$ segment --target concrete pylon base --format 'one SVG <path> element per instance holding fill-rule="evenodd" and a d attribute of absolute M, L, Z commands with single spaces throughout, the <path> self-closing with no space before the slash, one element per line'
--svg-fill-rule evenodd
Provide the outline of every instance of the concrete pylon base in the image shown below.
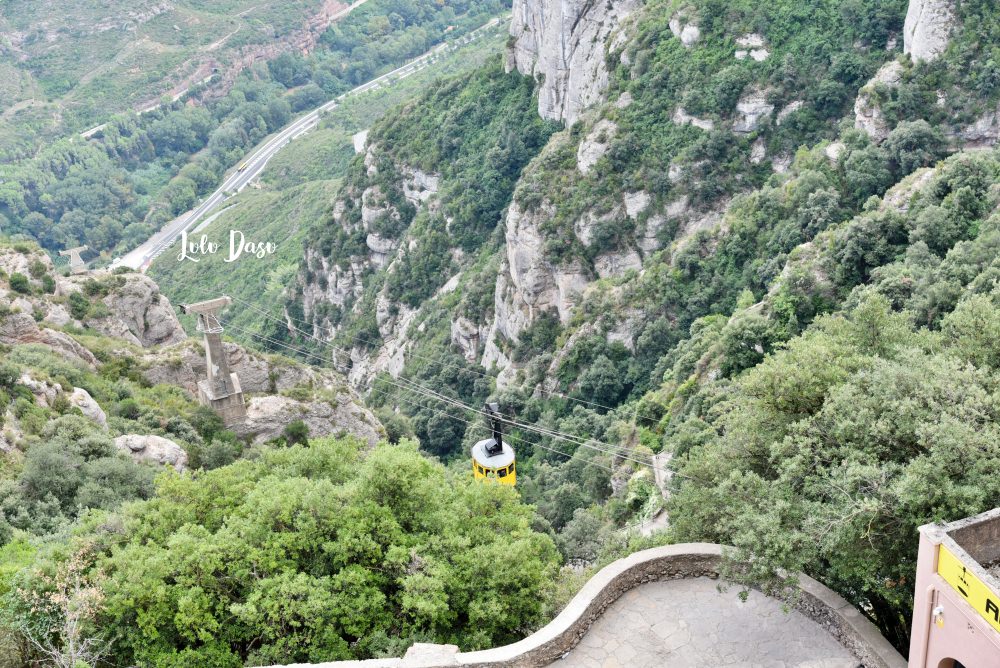
<path fill-rule="evenodd" d="M 208 406 L 221 416 L 226 427 L 244 422 L 247 414 L 246 407 L 239 380 L 237 374 L 233 373 L 230 376 L 235 392 L 217 396 L 213 391 L 210 381 L 206 379 L 198 382 L 198 394 L 200 403 Z"/>

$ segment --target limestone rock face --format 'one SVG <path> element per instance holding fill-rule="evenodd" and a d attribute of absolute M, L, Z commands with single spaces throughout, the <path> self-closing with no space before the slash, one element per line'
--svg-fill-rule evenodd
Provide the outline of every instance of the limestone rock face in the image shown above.
<path fill-rule="evenodd" d="M 703 130 L 709 131 L 714 128 L 714 122 L 710 119 L 702 119 L 689 114 L 681 107 L 677 107 L 671 121 L 677 124 L 690 124 Z"/>
<path fill-rule="evenodd" d="M 758 62 L 764 61 L 769 57 L 770 53 L 765 47 L 765 40 L 763 36 L 758 33 L 750 33 L 736 39 L 737 44 L 740 48 L 735 51 L 735 57 L 740 60 L 744 60 L 748 57 Z"/>
<path fill-rule="evenodd" d="M 947 48 L 952 31 L 956 24 L 954 0 L 910 0 L 904 26 L 904 53 L 909 54 L 914 61 L 932 61 L 939 57 Z"/>
<path fill-rule="evenodd" d="M 124 283 L 113 288 L 102 300 L 110 315 L 104 317 L 87 319 L 85 324 L 108 336 L 119 338 L 141 347 L 150 347 L 156 345 L 171 345 L 187 338 L 170 302 L 160 291 L 156 283 L 144 275 L 136 273 L 128 273 L 120 276 Z M 88 277 L 73 277 L 67 280 L 79 287 Z"/>
<path fill-rule="evenodd" d="M 564 324 L 568 322 L 574 306 L 589 282 L 582 266 L 555 266 L 549 260 L 545 251 L 545 240 L 539 226 L 554 214 L 554 206 L 544 202 L 535 210 L 524 212 L 515 201 L 509 208 L 506 223 L 506 255 L 497 280 L 494 301 L 495 312 L 492 327 L 487 337 L 482 364 L 488 367 L 505 359 L 496 344 L 497 334 L 509 341 L 514 341 L 538 316 L 554 310 Z"/>
<path fill-rule="evenodd" d="M 253 353 L 234 343 L 224 341 L 223 345 L 231 371 L 238 374 L 243 392 L 278 392 L 299 386 L 311 384 L 316 387 L 337 386 L 333 375 L 311 367 L 282 363 L 279 358 L 269 358 Z M 180 386 L 193 395 L 197 395 L 197 383 L 206 376 L 204 349 L 200 341 L 193 340 L 187 345 L 174 347 L 145 355 L 143 375 L 151 384 L 168 384 Z"/>
<path fill-rule="evenodd" d="M 608 41 L 620 24 L 639 4 L 636 0 L 609 0 L 601 3 L 588 0 L 514 0 L 510 33 L 513 39 L 508 56 L 508 67 L 542 80 L 539 96 L 539 114 L 544 118 L 573 123 L 584 109 L 601 100 L 608 83 L 608 73 L 605 63 L 605 54 Z"/>
<path fill-rule="evenodd" d="M 1000 108 L 987 112 L 971 124 L 963 128 L 957 133 L 957 137 L 966 148 L 985 148 L 995 146 L 1000 138 Z"/>
<path fill-rule="evenodd" d="M 394 239 L 388 238 L 384 238 L 375 233 L 369 233 L 366 238 L 366 244 L 371 252 L 369 256 L 372 264 L 378 269 L 385 267 L 389 262 L 399 243 Z"/>
<path fill-rule="evenodd" d="M 93 368 L 97 367 L 97 360 L 92 353 L 77 342 L 67 334 L 46 328 L 40 328 L 31 316 L 23 312 L 0 317 L 0 344 L 12 345 L 36 343 L 48 346 L 61 355 L 73 361 L 81 362 Z"/>
<path fill-rule="evenodd" d="M 649 207 L 651 200 L 651 196 L 646 191 L 639 191 L 631 193 L 627 192 L 623 193 L 623 200 L 627 216 L 634 220 Z"/>
<path fill-rule="evenodd" d="M 594 262 L 595 270 L 600 278 L 615 278 L 623 276 L 628 270 L 641 270 L 642 262 L 641 258 L 637 252 L 633 250 L 625 250 L 618 252 L 611 252 L 602 254 L 597 257 Z"/>
<path fill-rule="evenodd" d="M 580 172 L 585 175 L 589 173 L 598 160 L 605 155 L 610 145 L 611 140 L 616 134 L 618 128 L 615 123 L 607 119 L 599 120 L 581 142 L 577 152 L 577 166 Z"/>
<path fill-rule="evenodd" d="M 894 60 L 884 64 L 868 83 L 860 90 L 854 106 L 855 120 L 855 127 L 865 132 L 877 143 L 881 143 L 889 136 L 891 129 L 882 111 L 875 98 L 875 89 L 877 85 L 881 85 L 892 88 L 898 86 L 902 79 L 903 67 L 898 61 Z"/>
<path fill-rule="evenodd" d="M 250 398 L 247 403 L 247 418 L 244 423 L 234 426 L 233 430 L 241 437 L 248 436 L 258 443 L 280 436 L 287 424 L 300 419 L 308 426 L 310 437 L 346 434 L 355 435 L 373 446 L 379 439 L 378 423 L 368 412 L 352 401 L 315 400 L 304 402 L 289 397 L 272 395 Z"/>
<path fill-rule="evenodd" d="M 467 318 L 460 316 L 451 323 L 451 343 L 459 348 L 467 361 L 472 362 L 476 361 L 481 348 L 481 343 L 488 335 L 488 330 L 475 324 Z"/>
<path fill-rule="evenodd" d="M 440 176 L 436 174 L 429 174 L 417 169 L 410 169 L 405 173 L 406 177 L 403 182 L 403 189 L 404 195 L 412 204 L 416 205 L 426 202 L 439 191 L 439 186 Z"/>
<path fill-rule="evenodd" d="M 700 40 L 701 34 L 700 28 L 695 24 L 682 22 L 681 17 L 675 15 L 668 23 L 670 29 L 673 35 L 679 39 L 684 47 L 690 48 Z"/>
<path fill-rule="evenodd" d="M 188 459 L 186 452 L 176 443 L 166 438 L 156 435 L 142 435 L 130 434 L 115 438 L 114 443 L 117 449 L 128 455 L 137 462 L 142 462 L 173 466 L 179 473 L 186 468 Z"/>
<path fill-rule="evenodd" d="M 740 133 L 748 133 L 756 131 L 760 126 L 763 120 L 771 116 L 774 110 L 774 105 L 768 103 L 764 91 L 755 90 L 745 94 L 736 104 L 737 118 L 733 126 L 733 132 Z"/>
<path fill-rule="evenodd" d="M 69 397 L 70 403 L 80 409 L 84 416 L 96 423 L 102 427 L 107 427 L 107 418 L 106 414 L 100 406 L 85 389 L 75 387 Z"/>

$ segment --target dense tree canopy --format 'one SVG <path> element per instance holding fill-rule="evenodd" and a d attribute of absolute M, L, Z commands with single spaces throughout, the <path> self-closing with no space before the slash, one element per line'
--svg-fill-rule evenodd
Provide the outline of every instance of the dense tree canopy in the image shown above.
<path fill-rule="evenodd" d="M 315 439 L 309 445 L 265 452 L 259 460 L 241 462 L 197 476 L 161 475 L 154 499 L 126 507 L 120 519 L 95 517 L 74 544 L 86 545 L 90 560 L 101 574 L 104 597 L 97 619 L 101 634 L 109 640 L 116 665 L 235 666 L 251 663 L 314 662 L 397 653 L 414 639 L 453 642 L 471 650 L 513 640 L 542 618 L 543 595 L 555 574 L 557 554 L 551 539 L 530 529 L 532 513 L 510 488 L 448 477 L 443 468 L 420 455 L 413 444 L 384 445 L 364 454 L 349 440 Z M 18 587 L 44 589 L 49 581 L 26 572 Z M 26 605 L 24 595 L 12 594 L 14 607 Z"/>

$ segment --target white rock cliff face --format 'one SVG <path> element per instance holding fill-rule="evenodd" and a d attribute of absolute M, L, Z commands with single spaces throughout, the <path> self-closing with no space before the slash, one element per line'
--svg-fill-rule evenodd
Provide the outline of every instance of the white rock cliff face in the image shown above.
<path fill-rule="evenodd" d="M 932 61 L 941 55 L 947 47 L 952 30 L 955 26 L 954 0 L 910 0 L 904 26 L 904 53 L 909 54 L 914 61 Z"/>
<path fill-rule="evenodd" d="M 583 267 L 566 267 L 553 265 L 546 256 L 544 245 L 545 240 L 540 228 L 541 222 L 554 214 L 554 209 L 546 203 L 529 212 L 522 212 L 516 202 L 509 207 L 506 223 L 506 257 L 499 274 L 495 291 L 495 315 L 492 327 L 487 337 L 482 364 L 488 367 L 495 363 L 504 366 L 506 361 L 496 344 L 497 334 L 512 342 L 539 316 L 546 312 L 555 311 L 563 323 L 568 322 L 578 298 L 589 282 Z"/>
<path fill-rule="evenodd" d="M 514 0 L 510 33 L 514 39 L 509 55 L 508 69 L 515 68 L 523 74 L 544 79 L 539 94 L 539 114 L 544 118 L 573 123 L 582 111 L 600 100 L 608 82 L 608 73 L 605 64 L 605 51 L 608 40 L 624 18 L 639 6 L 637 0 L 606 0 L 599 2 L 587 0 Z"/>

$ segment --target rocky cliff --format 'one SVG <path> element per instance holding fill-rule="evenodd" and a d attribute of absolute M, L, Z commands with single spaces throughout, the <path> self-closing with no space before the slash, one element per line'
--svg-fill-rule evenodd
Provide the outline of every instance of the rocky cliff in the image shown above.
<path fill-rule="evenodd" d="M 914 61 L 932 61 L 938 58 L 947 48 L 951 34 L 956 25 L 955 0 L 910 0 L 904 26 L 904 52 L 910 55 Z"/>
<path fill-rule="evenodd" d="M 136 273 L 112 274 L 96 272 L 86 275 L 65 277 L 56 273 L 49 257 L 37 248 L 26 246 L 0 246 L 0 345 L 41 344 L 72 363 L 96 371 L 113 358 L 127 358 L 135 363 L 148 384 L 177 386 L 194 398 L 197 394 L 197 382 L 206 375 L 204 354 L 200 340 L 188 338 L 170 303 L 151 279 Z M 258 354 L 228 341 L 225 346 L 232 370 L 238 374 L 248 402 L 249 420 L 235 429 L 238 434 L 258 442 L 279 436 L 290 421 L 304 420 L 313 435 L 351 433 L 374 445 L 383 429 L 338 373 L 300 365 L 286 358 Z M 66 394 L 69 401 L 106 428 L 105 411 L 82 388 L 64 387 L 28 377 L 23 381 L 32 387 L 41 405 L 51 406 L 57 395 Z M 137 446 L 128 451 L 140 459 L 157 458 Z M 82 332 L 91 338 L 78 340 Z M 101 351 L 99 357 L 87 345 Z M 184 465 L 174 458 L 169 463 Z"/>
<path fill-rule="evenodd" d="M 513 39 L 509 48 L 508 68 L 536 78 L 540 82 L 538 108 L 541 117 L 573 124 L 583 110 L 601 100 L 608 83 L 606 56 L 608 45 L 621 24 L 640 4 L 637 0 L 568 0 L 557 2 L 546 0 L 514 0 L 510 33 Z"/>

